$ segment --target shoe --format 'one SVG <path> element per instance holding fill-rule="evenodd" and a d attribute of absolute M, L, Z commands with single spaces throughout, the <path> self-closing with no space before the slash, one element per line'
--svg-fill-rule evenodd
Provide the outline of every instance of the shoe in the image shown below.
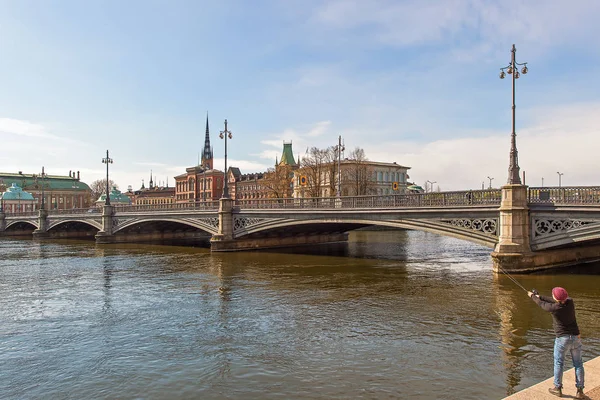
<path fill-rule="evenodd" d="M 578 388 L 577 391 L 575 398 L 578 399 L 586 399 L 586 397 L 583 392 L 583 390 L 582 388 Z"/>
<path fill-rule="evenodd" d="M 561 397 L 562 397 L 562 388 L 558 387 L 553 387 L 548 389 L 549 393 L 550 393 L 556 396 Z"/>

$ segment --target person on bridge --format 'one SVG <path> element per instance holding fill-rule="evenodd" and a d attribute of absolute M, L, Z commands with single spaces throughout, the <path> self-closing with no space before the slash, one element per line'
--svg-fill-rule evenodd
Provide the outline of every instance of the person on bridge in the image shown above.
<path fill-rule="evenodd" d="M 575 373 L 577 393 L 575 398 L 580 399 L 586 398 L 583 392 L 584 386 L 584 370 L 582 358 L 582 346 L 579 329 L 576 319 L 575 308 L 573 300 L 569 298 L 566 290 L 561 287 L 556 287 L 552 289 L 552 297 L 542 296 L 529 290 L 528 294 L 530 298 L 544 310 L 550 312 L 553 318 L 553 326 L 556 335 L 554 349 L 554 387 L 548 389 L 550 393 L 559 397 L 562 397 L 562 382 L 565 354 L 568 349 L 571 355 Z"/>

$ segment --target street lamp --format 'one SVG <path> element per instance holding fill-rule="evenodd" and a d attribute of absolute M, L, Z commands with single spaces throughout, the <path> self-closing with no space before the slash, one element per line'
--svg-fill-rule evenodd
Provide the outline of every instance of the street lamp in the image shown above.
<path fill-rule="evenodd" d="M 110 194 L 109 187 L 109 164 L 113 164 L 113 160 L 109 157 L 109 152 L 107 149 L 106 154 L 106 158 L 102 158 L 102 163 L 106 163 L 106 198 L 105 205 L 110 205 L 110 197 L 109 192 Z"/>
<path fill-rule="evenodd" d="M 426 183 L 426 193 L 427 191 L 427 183 L 429 184 L 430 188 L 429 192 L 433 192 L 433 184 L 438 182 L 434 181 L 431 181 L 427 180 Z"/>
<path fill-rule="evenodd" d="M 489 177 L 488 175 L 487 179 L 489 180 L 489 189 L 492 189 L 492 182 L 494 179 L 493 177 Z"/>
<path fill-rule="evenodd" d="M 37 184 L 38 177 L 39 178 L 41 178 L 41 205 L 40 209 L 45 209 L 45 205 L 44 186 L 44 180 L 47 174 L 45 173 L 44 168 L 45 167 L 42 167 L 42 171 L 40 175 L 34 175 L 34 178 Z"/>
<path fill-rule="evenodd" d="M 227 128 L 227 119 L 225 119 L 224 124 L 225 128 L 224 131 L 220 131 L 220 133 L 219 137 L 224 140 L 225 147 L 224 162 L 225 162 L 224 181 L 223 194 L 223 198 L 229 198 L 228 188 L 227 169 L 227 138 L 232 139 L 232 134 Z"/>
<path fill-rule="evenodd" d="M 341 152 L 345 150 L 345 146 L 342 145 L 341 136 L 341 134 L 338 138 L 338 145 L 336 149 L 337 149 L 338 155 L 338 176 L 337 193 L 337 197 L 341 197 Z"/>
<path fill-rule="evenodd" d="M 559 182 L 558 186 L 561 187 L 561 178 L 563 174 L 564 176 L 564 173 L 558 172 L 557 171 L 558 177 L 558 182 Z"/>
<path fill-rule="evenodd" d="M 518 156 L 516 145 L 515 114 L 515 81 L 521 76 L 518 70 L 518 66 L 523 66 L 521 70 L 521 74 L 527 74 L 528 70 L 527 63 L 517 63 L 515 59 L 516 53 L 516 46 L 513 44 L 511 52 L 511 61 L 509 65 L 503 68 L 501 68 L 500 79 L 504 79 L 507 73 L 512 75 L 512 124 L 511 143 L 510 156 L 509 173 L 508 184 L 521 184 L 521 180 L 519 175 Z"/>

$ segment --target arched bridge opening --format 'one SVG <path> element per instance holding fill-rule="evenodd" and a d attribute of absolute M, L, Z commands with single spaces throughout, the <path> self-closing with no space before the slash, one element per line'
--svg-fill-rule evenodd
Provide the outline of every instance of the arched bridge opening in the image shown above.
<path fill-rule="evenodd" d="M 3 235 L 8 236 L 32 236 L 33 231 L 38 228 L 32 223 L 24 221 L 20 221 L 11 224 L 7 224 L 6 229 L 2 233 Z"/>
<path fill-rule="evenodd" d="M 291 237 L 295 235 L 309 235 L 346 234 L 350 231 L 369 226 L 375 226 L 423 231 L 468 241 L 491 248 L 495 246 L 498 240 L 497 226 L 490 220 L 479 220 L 475 223 L 465 220 L 411 220 L 407 219 L 397 220 L 373 220 L 355 219 L 343 221 L 325 220 L 304 220 L 275 219 L 246 224 L 234 231 L 235 239 L 253 239 L 283 237 Z"/>
<path fill-rule="evenodd" d="M 127 243 L 137 242 L 152 243 L 172 244 L 193 245 L 205 247 L 209 247 L 212 234 L 204 227 L 195 223 L 190 223 L 167 220 L 144 220 L 142 221 L 131 221 L 118 224 L 113 230 L 113 241 Z"/>
<path fill-rule="evenodd" d="M 48 236 L 52 238 L 69 238 L 90 239 L 94 239 L 100 228 L 83 221 L 64 221 L 51 226 L 47 231 Z"/>

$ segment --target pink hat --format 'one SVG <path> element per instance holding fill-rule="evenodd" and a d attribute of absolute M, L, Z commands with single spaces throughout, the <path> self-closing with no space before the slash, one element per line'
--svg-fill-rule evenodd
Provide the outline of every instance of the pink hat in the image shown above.
<path fill-rule="evenodd" d="M 566 290 L 564 288 L 560 287 L 556 287 L 552 289 L 552 294 L 556 300 L 561 301 L 563 301 L 567 299 L 568 298 L 568 294 Z"/>

